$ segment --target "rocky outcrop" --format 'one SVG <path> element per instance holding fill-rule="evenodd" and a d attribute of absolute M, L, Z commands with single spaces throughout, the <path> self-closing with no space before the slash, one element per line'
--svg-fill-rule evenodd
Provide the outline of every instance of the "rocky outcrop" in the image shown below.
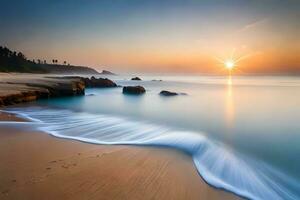
<path fill-rule="evenodd" d="M 2 96 L 0 96 L 0 106 L 4 106 L 16 104 L 26 102 L 34 101 L 40 98 L 47 98 L 49 97 L 49 93 L 48 92 L 32 91 L 29 91 L 25 92 L 21 92 L 19 93 Z"/>
<path fill-rule="evenodd" d="M 141 86 L 127 86 L 123 87 L 123 93 L 126 94 L 132 94 L 137 95 L 142 94 L 146 92 L 145 88 Z"/>
<path fill-rule="evenodd" d="M 66 80 L 62 79 L 51 79 L 43 78 L 45 79 L 34 80 L 28 81 L 30 80 L 24 80 L 24 82 L 19 81 L 13 82 L 4 83 L 0 83 L 0 106 L 4 106 L 11 105 L 19 103 L 34 101 L 38 99 L 66 96 L 71 96 L 84 95 L 85 91 L 85 87 L 84 82 L 80 79 L 70 79 Z"/>
<path fill-rule="evenodd" d="M 175 96 L 179 94 L 175 92 L 171 92 L 169 91 L 164 90 L 159 93 L 159 94 L 163 96 Z"/>
<path fill-rule="evenodd" d="M 93 87 L 102 88 L 113 87 L 117 87 L 117 84 L 110 80 L 106 78 L 99 78 L 91 77 L 90 79 L 77 76 L 53 77 L 33 76 L 27 75 L 17 76 L 10 78 L 5 78 L 1 77 L 0 86 L 0 106 L 4 106 L 11 105 L 24 102 L 34 101 L 38 99 L 57 97 L 70 96 L 85 95 L 85 87 Z"/>
<path fill-rule="evenodd" d="M 93 75 L 90 79 L 88 78 L 83 78 L 83 80 L 85 84 L 85 86 L 90 88 L 91 87 L 105 88 L 108 87 L 117 87 L 117 84 L 112 81 L 112 80 L 105 78 L 95 78 Z"/>
<path fill-rule="evenodd" d="M 185 95 L 189 95 L 186 93 L 178 93 L 164 90 L 159 93 L 159 94 L 163 96 L 170 96 Z"/>
<path fill-rule="evenodd" d="M 53 85 L 51 84 L 43 84 L 29 83 L 26 85 L 38 88 L 43 88 L 47 90 L 48 92 L 48 97 L 54 97 L 67 96 L 71 96 L 84 95 L 85 93 L 85 85 L 83 81 L 79 79 L 79 80 L 67 82 L 59 82 Z"/>
<path fill-rule="evenodd" d="M 157 81 L 161 82 L 162 80 L 161 79 L 157 80 L 158 79 L 154 79 L 150 81 L 155 81 L 153 82 Z"/>
<path fill-rule="evenodd" d="M 130 80 L 138 81 L 141 81 L 141 78 L 137 77 L 135 77 Z"/>
<path fill-rule="evenodd" d="M 103 70 L 100 74 L 107 75 L 116 75 L 116 74 L 107 70 Z"/>

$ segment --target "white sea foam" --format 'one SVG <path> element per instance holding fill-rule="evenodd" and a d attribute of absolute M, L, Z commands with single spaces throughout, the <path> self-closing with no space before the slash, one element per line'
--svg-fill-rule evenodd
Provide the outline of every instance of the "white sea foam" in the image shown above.
<path fill-rule="evenodd" d="M 49 109 L 33 107 L 25 108 L 11 109 L 9 111 L 30 119 L 37 125 L 37 128 L 58 137 L 72 139 L 97 144 L 121 144 L 144 145 L 156 145 L 174 148 L 181 150 L 191 155 L 200 175 L 210 184 L 218 188 L 222 188 L 242 196 L 252 199 L 299 199 L 300 186 L 298 182 L 287 176 L 265 163 L 248 157 L 223 144 L 208 139 L 204 133 L 174 130 L 172 128 L 141 121 L 135 121 L 128 119 L 115 116 L 75 112 L 68 110 Z"/>

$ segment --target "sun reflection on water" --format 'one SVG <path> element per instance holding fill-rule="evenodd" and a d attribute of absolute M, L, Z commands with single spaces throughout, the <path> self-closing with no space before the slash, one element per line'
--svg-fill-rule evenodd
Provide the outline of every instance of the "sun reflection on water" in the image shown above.
<path fill-rule="evenodd" d="M 232 78 L 231 74 L 230 74 L 227 79 L 227 83 L 225 95 L 226 95 L 225 100 L 225 116 L 227 131 L 230 132 L 233 126 L 235 114 L 234 111 L 233 91 L 232 86 Z"/>

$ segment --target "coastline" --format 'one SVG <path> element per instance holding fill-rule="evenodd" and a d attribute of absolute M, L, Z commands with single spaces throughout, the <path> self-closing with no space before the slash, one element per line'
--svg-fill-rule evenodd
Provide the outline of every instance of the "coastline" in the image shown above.
<path fill-rule="evenodd" d="M 207 184 L 198 173 L 191 157 L 177 150 L 164 148 L 111 145 L 97 145 L 53 137 L 45 133 L 18 128 L 13 122 L 26 122 L 27 120 L 10 113 L 0 110 L 0 126 L 0 158 L 6 165 L 0 166 L 0 174 L 3 174 L 0 183 L 0 195 L 5 199 L 62 199 L 84 199 L 88 198 L 95 199 L 195 199 L 241 199 L 232 193 L 215 188 Z M 70 77 L 66 78 L 56 77 L 46 77 L 42 75 L 18 75 L 0 74 L 1 78 L 0 85 L 0 106 L 12 105 L 36 100 L 40 98 L 49 98 L 53 97 L 83 95 L 85 87 L 103 87 L 103 80 L 106 87 L 115 87 L 114 83 L 107 79 L 84 79 L 80 77 Z M 91 192 L 91 187 L 96 190 Z M 104 171 L 99 172 L 99 168 Z"/>
<path fill-rule="evenodd" d="M 55 97 L 76 96 L 81 96 L 85 94 L 85 88 L 108 88 L 117 87 L 117 84 L 109 79 L 105 78 L 96 78 L 90 74 L 91 78 L 79 76 L 46 75 L 44 74 L 20 74 L 0 73 L 0 107 L 2 107 L 27 102 L 35 101 L 39 99 L 47 99 Z"/>
<path fill-rule="evenodd" d="M 8 126 L 3 123 L 0 129 L 0 158 L 2 162 L 7 164 L 0 166 L 0 174 L 2 175 L 0 185 L 0 190 L 1 199 L 100 199 L 220 199 L 238 199 L 240 198 L 228 192 L 211 187 L 201 179 L 193 163 L 192 158 L 185 154 L 176 150 L 172 149 L 152 147 L 141 147 L 121 145 L 97 145 L 56 138 L 44 133 L 21 129 L 16 126 Z M 9 119 L 2 114 L 1 121 Z"/>
<path fill-rule="evenodd" d="M 27 102 L 35 101 L 39 99 L 56 97 L 67 96 L 73 96 L 84 95 L 85 89 L 85 85 L 83 81 L 79 78 L 65 78 L 65 79 L 54 77 L 48 77 L 42 74 L 10 74 L 0 73 L 0 106 L 7 106 Z"/>

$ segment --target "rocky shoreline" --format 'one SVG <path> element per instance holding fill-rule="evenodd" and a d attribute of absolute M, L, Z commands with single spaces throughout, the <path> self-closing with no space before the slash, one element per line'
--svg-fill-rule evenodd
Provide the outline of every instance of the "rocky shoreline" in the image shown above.
<path fill-rule="evenodd" d="M 119 87 L 114 81 L 106 78 L 97 78 L 93 76 L 89 78 L 77 76 L 47 76 L 27 74 L 28 75 L 12 74 L 0 74 L 0 107 L 38 100 L 39 99 L 45 99 L 54 97 L 75 96 L 85 95 L 85 88 L 108 88 Z M 140 95 L 145 93 L 146 89 L 141 86 L 123 86 L 123 94 Z M 161 91 L 159 94 L 162 96 L 168 96 L 187 95 L 184 93 L 179 93 L 167 91 Z"/>
<path fill-rule="evenodd" d="M 93 77 L 91 79 L 87 78 L 77 77 L 54 77 L 28 76 L 13 78 L 1 77 L 0 84 L 0 107 L 12 105 L 27 102 L 34 101 L 38 99 L 43 99 L 55 97 L 72 96 L 76 96 L 85 95 L 85 87 L 116 87 L 117 85 L 112 81 L 108 79 L 103 79 L 101 78 L 97 79 Z"/>

